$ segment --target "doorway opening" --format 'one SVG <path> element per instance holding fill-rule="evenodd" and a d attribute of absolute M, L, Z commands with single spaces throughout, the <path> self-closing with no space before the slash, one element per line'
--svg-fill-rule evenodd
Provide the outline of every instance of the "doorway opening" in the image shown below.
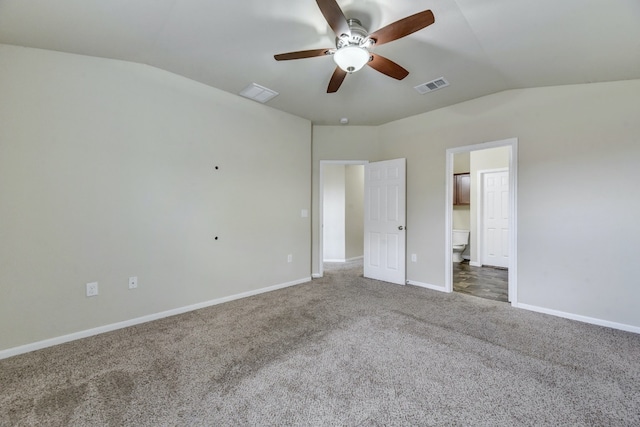
<path fill-rule="evenodd" d="M 335 161 L 320 161 L 319 190 L 319 243 L 318 276 L 323 277 L 325 268 L 339 268 L 343 265 L 358 263 L 362 264 L 364 253 L 364 227 L 363 223 L 364 195 L 364 165 L 370 162 L 362 160 L 350 161 L 337 160 Z"/>
<path fill-rule="evenodd" d="M 504 140 L 451 149 L 447 150 L 447 174 L 446 225 L 445 288 L 447 292 L 459 291 L 486 298 L 502 301 L 509 301 L 514 306 L 517 302 L 517 244 L 516 213 L 517 187 L 517 138 Z M 467 180 L 469 195 L 458 196 L 461 174 Z M 465 231 L 467 238 L 465 247 Z"/>

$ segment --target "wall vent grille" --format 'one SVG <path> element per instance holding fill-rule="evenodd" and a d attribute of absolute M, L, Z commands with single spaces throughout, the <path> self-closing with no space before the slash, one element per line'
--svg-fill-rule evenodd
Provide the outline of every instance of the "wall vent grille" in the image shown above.
<path fill-rule="evenodd" d="M 430 92 L 449 86 L 449 82 L 443 77 L 441 77 L 425 83 L 424 83 L 414 87 L 414 88 L 418 93 L 423 94 Z"/>

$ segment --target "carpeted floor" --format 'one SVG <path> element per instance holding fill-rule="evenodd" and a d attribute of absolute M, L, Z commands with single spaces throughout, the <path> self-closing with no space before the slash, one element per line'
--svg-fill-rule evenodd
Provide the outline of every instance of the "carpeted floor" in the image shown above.
<path fill-rule="evenodd" d="M 512 308 L 506 304 L 457 293 L 445 294 L 411 286 L 399 286 L 362 278 L 359 263 L 329 267 L 324 278 L 313 282 L 160 320 L 0 361 L 0 425 L 107 426 L 365 425 L 478 426 L 640 426 L 640 335 L 594 326 Z"/>

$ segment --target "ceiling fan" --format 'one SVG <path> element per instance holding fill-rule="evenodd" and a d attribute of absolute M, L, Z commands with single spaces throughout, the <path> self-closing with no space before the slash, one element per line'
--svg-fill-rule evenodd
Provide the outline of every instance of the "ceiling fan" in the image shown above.
<path fill-rule="evenodd" d="M 394 62 L 380 55 L 375 54 L 371 51 L 376 46 L 399 39 L 431 25 L 435 22 L 434 16 L 431 10 L 426 10 L 397 21 L 369 34 L 362 26 L 361 22 L 356 19 L 347 19 L 335 0 L 316 0 L 321 12 L 336 35 L 336 48 L 317 49 L 292 52 L 274 55 L 277 61 L 299 59 L 331 55 L 337 65 L 327 88 L 327 93 L 333 93 L 337 91 L 347 75 L 356 72 L 366 65 L 390 77 L 401 80 L 409 74 L 407 70 Z"/>

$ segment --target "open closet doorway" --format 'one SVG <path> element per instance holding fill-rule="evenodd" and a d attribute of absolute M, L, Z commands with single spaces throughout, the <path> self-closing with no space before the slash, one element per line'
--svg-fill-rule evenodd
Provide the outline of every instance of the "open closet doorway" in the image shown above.
<path fill-rule="evenodd" d="M 320 165 L 319 242 L 319 276 L 322 277 L 326 268 L 340 268 L 341 265 L 362 264 L 364 253 L 364 166 L 369 161 L 320 161 Z M 358 271 L 362 274 L 362 267 Z"/>
<path fill-rule="evenodd" d="M 517 255 L 516 203 L 517 197 L 517 138 L 498 141 L 447 150 L 446 268 L 445 275 L 447 292 L 457 291 L 480 297 L 517 304 L 517 285 L 516 281 Z"/>

